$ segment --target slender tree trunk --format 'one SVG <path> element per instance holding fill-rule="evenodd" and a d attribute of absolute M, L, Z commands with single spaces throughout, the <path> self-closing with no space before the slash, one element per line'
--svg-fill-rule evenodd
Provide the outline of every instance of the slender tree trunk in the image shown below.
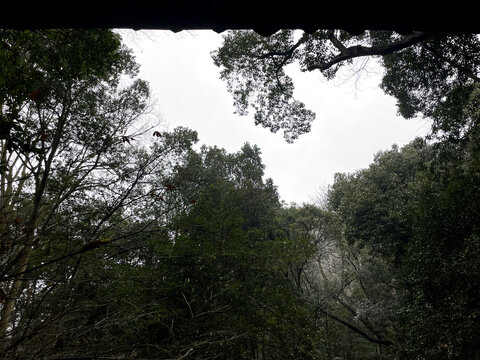
<path fill-rule="evenodd" d="M 37 171 L 34 175 L 35 179 L 35 192 L 33 198 L 33 209 L 29 220 L 26 224 L 26 239 L 22 254 L 19 263 L 17 275 L 14 279 L 1 312 L 0 327 L 0 339 L 1 343 L 0 352 L 4 352 L 8 343 L 7 338 L 8 328 L 11 322 L 16 302 L 20 295 L 24 282 L 24 274 L 28 267 L 28 263 L 35 236 L 35 229 L 38 224 L 41 214 L 41 204 L 46 187 L 47 181 L 50 175 L 51 166 L 60 142 L 64 127 L 67 119 L 64 112 L 60 117 L 49 154 L 43 158 L 44 164 L 44 170 L 41 169 L 41 159 L 39 162 Z"/>
<path fill-rule="evenodd" d="M 377 344 L 376 349 L 376 358 L 379 360 L 383 359 L 382 358 L 382 351 L 381 344 Z"/>
<path fill-rule="evenodd" d="M 15 304 L 21 293 L 24 283 L 23 273 L 27 270 L 28 262 L 32 246 L 30 241 L 33 241 L 33 230 L 32 230 L 28 240 L 30 243 L 25 246 L 23 254 L 19 262 L 19 266 L 18 270 L 20 275 L 14 279 L 12 285 L 7 294 L 0 316 L 1 316 L 0 323 L 0 341 L 1 343 L 0 354 L 4 353 L 5 349 L 8 345 L 7 337 L 9 324 L 10 325 L 15 308 Z"/>

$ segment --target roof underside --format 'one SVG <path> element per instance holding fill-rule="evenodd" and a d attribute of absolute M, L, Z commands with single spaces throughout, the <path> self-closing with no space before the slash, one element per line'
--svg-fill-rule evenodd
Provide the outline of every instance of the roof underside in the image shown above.
<path fill-rule="evenodd" d="M 165 29 L 174 31 L 202 29 L 211 29 L 217 32 L 222 32 L 229 29 L 252 29 L 263 35 L 269 35 L 281 29 L 303 29 L 310 32 L 319 29 L 342 29 L 355 33 L 365 30 L 394 30 L 401 33 L 406 33 L 416 30 L 450 32 L 480 33 L 480 22 L 472 5 L 463 5 L 458 2 L 445 6 L 427 7 L 411 0 L 395 3 L 386 1 L 382 7 L 362 0 L 352 4 L 345 2 L 318 2 L 298 0 L 287 6 L 285 2 L 270 2 L 247 0 L 235 2 L 224 0 L 198 1 L 200 0 L 146 1 L 106 0 L 64 1 L 60 4 L 55 1 L 37 1 L 10 1 L 2 6 L 0 17 L 0 28 L 97 28 Z"/>

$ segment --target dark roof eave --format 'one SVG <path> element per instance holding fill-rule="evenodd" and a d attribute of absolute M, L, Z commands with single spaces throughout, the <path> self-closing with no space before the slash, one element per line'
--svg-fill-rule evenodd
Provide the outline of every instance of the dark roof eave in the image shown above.
<path fill-rule="evenodd" d="M 418 8 L 418 1 L 408 0 L 403 2 L 395 9 L 391 4 L 387 7 L 380 7 L 359 1 L 352 5 L 340 2 L 318 3 L 316 8 L 313 1 L 297 0 L 287 7 L 281 2 L 263 2 L 259 0 L 243 0 L 237 3 L 217 0 L 204 1 L 194 0 L 149 1 L 103 0 L 65 1 L 61 3 L 49 0 L 41 1 L 24 0 L 22 1 L 10 1 L 2 6 L 0 17 L 0 27 L 21 29 L 28 28 L 111 28 L 162 29 L 174 31 L 204 29 L 211 29 L 219 33 L 229 29 L 252 29 L 263 35 L 269 35 L 281 29 L 289 28 L 302 29 L 312 32 L 318 29 L 343 29 L 356 33 L 367 29 L 390 30 L 406 33 L 416 30 L 444 32 L 457 32 L 480 33 L 480 25 L 475 12 L 458 4 L 454 7 L 448 6 L 443 7 Z"/>

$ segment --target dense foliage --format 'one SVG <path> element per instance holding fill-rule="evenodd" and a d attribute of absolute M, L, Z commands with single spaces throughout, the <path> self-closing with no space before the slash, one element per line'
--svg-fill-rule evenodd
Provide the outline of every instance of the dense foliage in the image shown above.
<path fill-rule="evenodd" d="M 382 56 L 385 72 L 382 88 L 397 98 L 400 111 L 406 118 L 421 113 L 434 119 L 432 137 L 378 153 L 370 167 L 350 174 L 337 174 L 323 204 L 284 205 L 271 178 L 266 180 L 259 147 L 246 143 L 236 154 L 205 145 L 195 150 L 196 132 L 181 127 L 165 133 L 144 118 L 148 110 L 149 84 L 136 78 L 138 67 L 116 33 L 105 30 L 2 31 L 0 54 L 0 317 L 0 357 L 8 359 L 192 359 L 306 360 L 363 359 L 480 359 L 477 342 L 480 335 L 480 127 L 480 89 L 478 85 L 478 38 L 472 35 L 453 36 L 416 33 L 405 35 L 374 31 L 356 37 L 343 32 L 324 31 L 298 36 L 293 31 L 282 31 L 266 39 L 248 31 L 226 34 L 224 46 L 214 55 L 242 113 L 253 103 L 257 121 L 276 130 L 283 128 L 289 141 L 306 131 L 314 115 L 292 98 L 293 85 L 283 71 L 283 66 L 297 59 L 306 70 L 320 69 L 332 77 L 338 66 L 358 56 Z"/>
<path fill-rule="evenodd" d="M 221 78 L 226 81 L 228 88 L 234 99 L 234 104 L 239 114 L 245 115 L 251 107 L 254 111 L 255 123 L 274 131 L 283 130 L 286 141 L 292 142 L 302 134 L 309 132 L 315 114 L 294 97 L 294 82 L 285 70 L 287 65 L 298 66 L 301 71 L 319 71 L 328 79 L 333 79 L 342 67 L 352 66 L 355 59 L 377 57 L 384 71 L 381 87 L 386 93 L 395 97 L 399 113 L 406 118 L 422 115 L 434 119 L 434 131 L 458 131 L 466 122 L 460 110 L 467 102 L 475 84 L 479 83 L 480 59 L 480 38 L 474 34 L 439 34 L 424 32 L 414 32 L 402 35 L 391 31 L 368 31 L 355 35 L 339 30 L 320 30 L 310 33 L 291 30 L 282 30 L 269 37 L 264 37 L 250 30 L 226 32 L 221 48 L 212 53 L 215 64 L 221 68 Z"/>

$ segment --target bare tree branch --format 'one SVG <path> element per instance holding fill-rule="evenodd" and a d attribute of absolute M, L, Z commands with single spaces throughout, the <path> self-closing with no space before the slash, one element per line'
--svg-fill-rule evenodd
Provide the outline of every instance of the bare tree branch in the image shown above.
<path fill-rule="evenodd" d="M 325 315 L 330 318 L 338 322 L 360 335 L 367 340 L 373 343 L 389 346 L 393 345 L 392 341 L 377 339 L 373 338 L 363 331 L 357 327 L 351 324 L 332 314 L 328 313 L 324 310 L 320 308 L 318 310 Z"/>
<path fill-rule="evenodd" d="M 285 51 L 274 51 L 270 52 L 260 55 L 254 56 L 258 59 L 262 59 L 271 58 L 275 56 L 283 56 L 285 59 L 282 61 L 281 66 L 283 66 L 288 59 L 290 59 L 293 55 L 297 48 L 307 41 L 308 37 L 305 33 L 292 47 Z"/>
<path fill-rule="evenodd" d="M 334 57 L 330 60 L 326 62 L 314 63 L 307 66 L 307 70 L 310 71 L 319 70 L 324 71 L 341 62 L 359 57 L 370 56 L 383 56 L 404 49 L 421 42 L 432 35 L 426 32 L 414 32 L 409 35 L 399 40 L 387 45 L 369 47 L 358 45 L 346 48 L 338 39 L 334 37 L 333 33 L 329 34 L 329 39 L 336 48 L 340 50 L 340 54 Z"/>

